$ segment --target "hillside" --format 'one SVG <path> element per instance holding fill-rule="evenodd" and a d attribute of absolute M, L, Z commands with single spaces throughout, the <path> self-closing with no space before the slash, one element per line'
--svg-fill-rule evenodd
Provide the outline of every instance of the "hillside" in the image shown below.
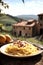
<path fill-rule="evenodd" d="M 36 15 L 19 15 L 16 17 L 21 18 L 27 20 L 31 19 L 35 19 L 38 20 L 38 16 Z"/>
<path fill-rule="evenodd" d="M 19 19 L 17 17 L 9 16 L 11 15 L 1 14 L 0 17 L 0 23 L 7 24 L 7 23 L 11 24 L 16 23 Z"/>
<path fill-rule="evenodd" d="M 38 17 L 37 15 L 20 15 L 15 17 L 7 14 L 8 15 L 4 14 L 0 14 L 0 23 L 7 24 L 12 24 L 17 22 L 21 20 L 22 19 L 27 20 L 32 19 L 36 19 L 37 21 Z"/>

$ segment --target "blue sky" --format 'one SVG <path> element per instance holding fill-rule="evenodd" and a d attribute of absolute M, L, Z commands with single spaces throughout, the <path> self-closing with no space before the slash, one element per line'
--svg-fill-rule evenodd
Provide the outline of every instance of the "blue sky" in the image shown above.
<path fill-rule="evenodd" d="M 21 15 L 26 15 L 35 14 L 36 15 L 40 13 L 43 13 L 43 0 L 25 0 L 25 3 L 23 4 L 22 0 L 2 0 L 5 2 L 9 4 L 9 9 L 6 9 L 6 11 L 3 7 L 4 12 L 7 14 L 14 15 L 12 16 Z"/>

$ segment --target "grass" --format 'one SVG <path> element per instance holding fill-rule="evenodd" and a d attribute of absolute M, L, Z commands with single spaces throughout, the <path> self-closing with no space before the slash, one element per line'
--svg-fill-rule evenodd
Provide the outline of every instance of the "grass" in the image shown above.
<path fill-rule="evenodd" d="M 8 31 L 11 31 L 12 30 L 12 26 L 3 26 L 3 30 L 4 29 Z"/>
<path fill-rule="evenodd" d="M 30 42 L 39 44 L 43 44 L 43 41 L 41 41 L 37 39 L 34 37 L 29 38 L 23 37 L 16 37 L 11 34 L 12 33 L 7 33 L 8 34 L 13 38 L 16 38 L 21 40 L 25 40 Z M 0 17 L 0 23 L 3 24 L 9 23 L 13 24 L 14 23 L 18 21 L 16 21 L 12 18 L 8 16 L 4 15 Z M 8 27 L 10 26 L 4 28 L 9 31 L 13 28 L 12 27 Z M 7 32 L 0 32 L 0 33 L 5 34 L 7 34 L 5 33 Z"/>
<path fill-rule="evenodd" d="M 25 40 L 29 42 L 40 44 L 43 44 L 43 41 L 41 41 L 33 37 L 32 38 L 20 37 L 16 37 L 21 40 Z"/>
<path fill-rule="evenodd" d="M 11 39 L 16 38 L 20 40 L 24 40 L 30 42 L 39 44 L 43 44 L 43 41 L 41 41 L 37 39 L 34 37 L 29 38 L 23 37 L 17 37 L 10 33 L 2 32 L 0 33 L 4 34 L 8 34 L 13 38 Z"/>
<path fill-rule="evenodd" d="M 5 24 L 10 23 L 8 24 L 12 24 L 18 21 L 15 20 L 15 19 L 9 16 L 5 15 L 4 15 L 0 17 L 0 23 Z"/>

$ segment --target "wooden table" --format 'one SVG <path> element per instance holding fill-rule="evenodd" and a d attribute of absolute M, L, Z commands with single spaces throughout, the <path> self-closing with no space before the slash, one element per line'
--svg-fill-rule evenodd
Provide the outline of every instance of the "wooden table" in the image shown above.
<path fill-rule="evenodd" d="M 0 53 L 0 65 L 43 65 L 43 53 L 33 57 L 23 58 L 11 58 L 13 57 L 6 56 Z"/>

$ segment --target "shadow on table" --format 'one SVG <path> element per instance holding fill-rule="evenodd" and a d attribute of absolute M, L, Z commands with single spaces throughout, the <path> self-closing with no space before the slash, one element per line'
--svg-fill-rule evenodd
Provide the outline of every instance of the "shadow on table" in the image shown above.
<path fill-rule="evenodd" d="M 6 56 L 2 54 L 0 54 L 0 65 L 34 65 L 40 61 L 42 57 L 42 55 L 40 54 L 36 56 L 23 58 L 14 58 Z"/>

